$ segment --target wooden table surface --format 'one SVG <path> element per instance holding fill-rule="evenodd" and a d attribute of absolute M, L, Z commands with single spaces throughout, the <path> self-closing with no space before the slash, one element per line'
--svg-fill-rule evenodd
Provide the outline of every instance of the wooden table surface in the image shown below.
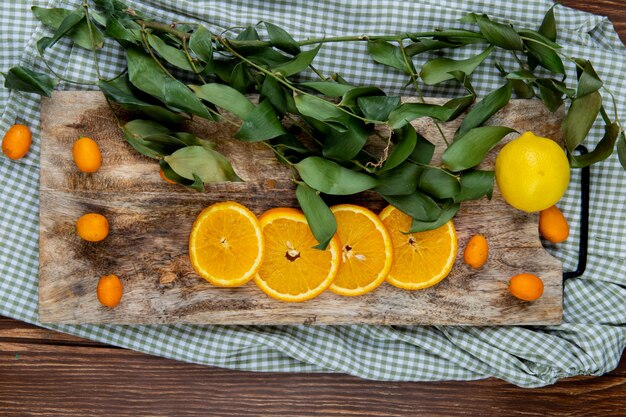
<path fill-rule="evenodd" d="M 0 415 L 59 416 L 104 415 L 108 416 L 239 415 L 336 415 L 353 416 L 442 415 L 477 415 L 482 416 L 507 415 L 626 415 L 626 360 L 624 356 L 617 369 L 601 377 L 577 377 L 563 380 L 552 386 L 531 390 L 522 389 L 496 379 L 467 382 L 390 382 L 368 381 L 341 374 L 309 374 L 240 372 L 182 363 L 118 348 L 40 328 L 0 316 Z M 626 8 L 623 0 L 560 0 L 562 4 L 610 17 L 622 39 L 626 41 Z"/>

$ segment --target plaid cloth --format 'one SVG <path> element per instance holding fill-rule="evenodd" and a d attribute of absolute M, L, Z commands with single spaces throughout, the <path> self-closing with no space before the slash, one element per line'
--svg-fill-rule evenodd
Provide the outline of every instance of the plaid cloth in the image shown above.
<path fill-rule="evenodd" d="M 571 375 L 599 375 L 616 367 L 626 342 L 626 261 L 625 174 L 615 156 L 593 168 L 588 267 L 584 276 L 565 282 L 564 324 L 550 327 L 342 326 L 210 326 L 188 325 L 147 326 L 49 326 L 56 330 L 123 347 L 180 360 L 241 370 L 307 372 L 341 372 L 377 380 L 470 380 L 494 376 L 525 387 L 542 386 Z M 421 2 L 382 0 L 336 2 L 329 0 L 312 3 L 304 1 L 218 1 L 150 0 L 127 2 L 135 8 L 163 21 L 204 22 L 216 33 L 264 20 L 273 21 L 299 38 L 351 34 L 389 34 L 405 31 L 420 31 L 459 26 L 458 19 L 470 11 L 487 13 L 498 21 L 510 21 L 519 27 L 537 28 L 551 3 L 543 0 L 529 0 L 522 2 L 467 0 L 425 0 Z M 15 163 L 0 155 L 0 314 L 38 325 L 38 193 L 40 125 L 38 97 L 0 89 L 0 100 L 3 110 L 0 126 L 2 132 L 17 121 L 32 127 L 35 141 L 27 157 Z M 605 83 L 615 92 L 622 117 L 626 115 L 626 56 L 624 47 L 607 19 L 560 6 L 555 7 L 560 41 L 568 54 L 590 58 Z M 0 21 L 0 72 L 20 63 L 38 71 L 47 71 L 36 54 L 35 41 L 50 32 L 38 25 L 29 9 L 32 4 L 24 0 L 4 3 Z M 326 44 L 318 55 L 317 68 L 326 73 L 337 71 L 352 83 L 377 85 L 393 93 L 411 94 L 401 73 L 380 67 L 368 58 L 363 43 Z M 81 81 L 95 81 L 91 53 L 64 40 L 45 53 L 52 68 L 65 78 Z M 576 267 L 579 217 L 580 175 L 575 170 L 569 190 L 560 204 L 573 229 L 569 241 L 550 249 L 569 271 Z M 99 54 L 104 77 L 116 75 L 123 66 L 123 56 L 111 41 Z M 485 65 L 472 78 L 480 94 L 502 83 L 493 65 Z M 74 0 L 33 1 L 39 6 L 75 9 L 81 2 Z M 500 53 L 488 60 L 513 65 L 511 57 Z M 602 137 L 601 127 L 592 131 L 591 145 Z M 425 91 L 427 95 L 444 95 L 448 92 L 432 88 Z M 76 85 L 60 84 L 59 89 L 77 89 Z M 457 56 L 468 56 L 470 51 L 456 52 Z M 576 77 L 570 64 L 569 80 Z"/>

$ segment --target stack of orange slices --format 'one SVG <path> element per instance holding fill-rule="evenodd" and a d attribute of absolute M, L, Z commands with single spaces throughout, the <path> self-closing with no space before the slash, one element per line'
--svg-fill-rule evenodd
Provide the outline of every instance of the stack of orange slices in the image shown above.
<path fill-rule="evenodd" d="M 366 208 L 350 204 L 343 204 L 331 207 L 337 222 L 337 232 L 325 250 L 314 249 L 317 243 L 302 212 L 292 208 L 275 208 L 267 211 L 257 218 L 250 210 L 238 203 L 229 201 L 215 204 L 202 211 L 194 223 L 189 242 L 190 260 L 197 273 L 212 284 L 227 287 L 240 286 L 252 279 L 263 292 L 276 299 L 291 302 L 300 302 L 312 299 L 328 289 L 337 294 L 345 296 L 358 296 L 371 292 L 385 281 L 397 287 L 410 290 L 422 289 L 437 284 L 449 274 L 456 258 L 457 248 L 456 232 L 452 220 L 432 231 L 406 234 L 411 224 L 411 218 L 391 205 L 385 208 L 379 216 Z"/>

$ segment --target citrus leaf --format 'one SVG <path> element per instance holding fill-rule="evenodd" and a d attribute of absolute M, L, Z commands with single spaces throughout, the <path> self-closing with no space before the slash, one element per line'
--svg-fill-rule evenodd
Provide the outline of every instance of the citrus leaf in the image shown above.
<path fill-rule="evenodd" d="M 357 102 L 358 106 L 366 119 L 378 121 L 384 121 L 388 120 L 390 112 L 400 105 L 401 99 L 399 96 L 367 96 L 365 97 L 358 97 Z"/>
<path fill-rule="evenodd" d="M 198 176 L 194 176 L 195 180 L 189 180 L 180 176 L 170 167 L 168 163 L 161 159 L 159 162 L 160 167 L 163 172 L 165 177 L 177 183 L 200 192 L 204 191 L 204 184 Z"/>
<path fill-rule="evenodd" d="M 86 20 L 80 20 L 64 34 L 70 38 L 79 46 L 86 49 L 92 49 L 94 45 L 97 48 L 102 48 L 104 41 L 104 34 L 96 27 L 92 25 L 94 39 L 92 43 L 89 27 Z M 58 30 L 65 19 L 74 12 L 69 10 L 60 8 L 45 8 L 34 6 L 31 9 L 33 13 L 43 24 L 52 28 Z"/>
<path fill-rule="evenodd" d="M 412 154 L 415 149 L 417 142 L 417 133 L 412 125 L 408 124 L 399 129 L 395 130 L 393 133 L 393 138 L 396 143 L 383 165 L 377 172 L 380 173 L 396 167 L 408 159 Z"/>
<path fill-rule="evenodd" d="M 296 55 L 293 60 L 291 60 L 283 64 L 281 64 L 273 68 L 273 72 L 282 74 L 285 77 L 289 77 L 303 71 L 309 67 L 323 44 L 320 44 L 311 50 L 302 52 Z"/>
<path fill-rule="evenodd" d="M 158 141 L 150 141 L 145 139 L 148 137 L 153 137 L 161 135 L 167 135 L 171 133 L 169 129 L 156 122 L 148 120 L 135 119 L 127 123 L 123 126 L 124 139 L 135 149 L 140 153 L 151 158 L 160 158 L 175 151 L 180 146 L 170 146 L 169 144 Z"/>
<path fill-rule="evenodd" d="M 290 54 L 294 55 L 299 54 L 301 50 L 299 45 L 289 33 L 283 29 L 269 22 L 264 22 L 266 28 L 271 42 L 273 46 Z"/>
<path fill-rule="evenodd" d="M 384 96 L 385 94 L 382 90 L 376 87 L 356 87 L 344 93 L 342 99 L 338 105 L 340 106 L 352 108 L 357 108 L 357 101 L 360 97 L 379 96 Z"/>
<path fill-rule="evenodd" d="M 71 30 L 77 26 L 81 21 L 84 21 L 85 17 L 84 11 L 81 8 L 80 11 L 71 12 L 65 16 L 60 24 L 56 29 L 52 37 L 45 37 L 40 39 L 37 43 L 37 48 L 40 53 L 43 53 L 47 48 L 52 46 L 59 40 L 63 37 Z M 91 42 L 89 45 L 91 46 Z"/>
<path fill-rule="evenodd" d="M 412 43 L 405 47 L 405 53 L 409 56 L 414 56 L 420 54 L 424 52 L 449 48 L 456 48 L 460 46 L 458 43 L 455 43 L 437 40 L 427 39 L 417 39 Z"/>
<path fill-rule="evenodd" d="M 166 44 L 160 37 L 150 34 L 147 35 L 148 42 L 153 49 L 164 59 L 169 63 L 176 67 L 189 71 L 193 71 L 193 69 L 185 54 L 182 50 Z"/>
<path fill-rule="evenodd" d="M 450 201 L 445 203 L 441 209 L 441 213 L 437 219 L 433 221 L 424 221 L 417 219 L 413 219 L 411 227 L 408 233 L 415 233 L 424 231 L 433 230 L 444 225 L 446 223 L 453 218 L 460 208 L 460 204 Z"/>
<path fill-rule="evenodd" d="M 577 168 L 585 167 L 608 158 L 611 154 L 618 138 L 620 134 L 620 127 L 617 121 L 612 123 L 612 124 L 605 126 L 605 133 L 603 137 L 597 145 L 594 150 L 586 154 L 579 155 L 569 154 L 570 163 L 572 167 Z"/>
<path fill-rule="evenodd" d="M 268 66 L 273 67 L 277 65 L 281 65 L 286 63 L 293 59 L 293 58 L 283 54 L 276 50 L 270 47 L 259 47 L 255 49 L 253 54 L 246 56 L 249 60 L 260 65 Z"/>
<path fill-rule="evenodd" d="M 155 120 L 171 123 L 178 123 L 184 120 L 182 116 L 169 110 L 164 107 L 146 102 L 138 98 L 133 91 L 127 77 L 125 76 L 110 81 L 102 80 L 98 81 L 98 86 L 103 93 L 108 99 L 121 105 L 122 107 L 133 110 L 139 110 Z"/>
<path fill-rule="evenodd" d="M 408 69 L 404 61 L 402 54 L 402 52 L 399 47 L 383 40 L 369 40 L 367 44 L 368 51 L 374 61 L 400 70 L 408 74 Z M 409 60 L 409 64 L 412 65 Z"/>
<path fill-rule="evenodd" d="M 254 27 L 252 26 L 247 26 L 246 28 L 237 35 L 235 39 L 239 41 L 254 40 L 259 40 L 260 38 L 258 33 Z"/>
<path fill-rule="evenodd" d="M 355 157 L 361 150 L 367 141 L 370 133 L 363 122 L 355 118 L 349 118 L 346 122 L 347 131 L 340 131 L 331 127 L 327 132 L 323 148 L 323 155 L 328 158 L 333 158 L 341 160 L 349 160 Z"/>
<path fill-rule="evenodd" d="M 495 22 L 491 20 L 485 15 L 475 15 L 476 20 L 481 32 L 487 41 L 502 48 L 509 50 L 522 50 L 523 45 L 522 40 L 516 31 L 511 26 Z"/>
<path fill-rule="evenodd" d="M 419 179 L 419 189 L 437 198 L 442 198 L 442 199 L 454 197 L 460 190 L 460 186 L 458 178 L 450 173 L 438 168 L 425 168 Z"/>
<path fill-rule="evenodd" d="M 308 148 L 302 143 L 291 133 L 287 133 L 287 134 L 276 137 L 269 140 L 270 144 L 276 149 L 280 151 L 288 150 L 293 151 L 297 153 L 302 154 L 310 152 L 310 149 Z"/>
<path fill-rule="evenodd" d="M 413 218 L 428 222 L 436 220 L 441 214 L 441 209 L 431 197 L 419 191 L 414 191 L 416 192 L 406 195 L 393 196 L 381 195 L 385 200 L 401 211 Z"/>
<path fill-rule="evenodd" d="M 597 91 L 603 86 L 603 82 L 600 79 L 593 67 L 591 62 L 587 61 L 584 63 L 584 67 L 579 77 L 576 95 L 579 98 Z"/>
<path fill-rule="evenodd" d="M 211 83 L 200 86 L 190 86 L 190 87 L 198 98 L 205 100 L 235 115 L 244 121 L 255 107 L 243 94 L 233 88 L 223 84 Z"/>
<path fill-rule="evenodd" d="M 569 152 L 573 153 L 577 146 L 582 143 L 593 125 L 600 111 L 602 104 L 602 98 L 599 92 L 596 91 L 585 96 L 573 100 L 565 118 L 562 124 L 562 128 L 565 144 Z"/>
<path fill-rule="evenodd" d="M 393 130 L 397 129 L 417 118 L 424 117 L 430 117 L 442 121 L 448 120 L 454 113 L 455 109 L 447 108 L 439 105 L 420 103 L 405 103 L 393 110 L 390 114 L 388 119 L 388 123 Z"/>
<path fill-rule="evenodd" d="M 270 76 L 266 76 L 261 87 L 260 96 L 270 101 L 272 105 L 280 115 L 284 115 L 287 111 L 287 100 L 288 94 L 281 86 L 275 78 Z"/>
<path fill-rule="evenodd" d="M 168 76 L 158 64 L 148 55 L 138 48 L 131 48 L 126 50 L 129 79 L 134 86 L 160 100 L 172 109 L 185 111 L 207 119 L 212 119 L 211 115 L 206 108 L 196 96 L 182 83 Z"/>
<path fill-rule="evenodd" d="M 472 110 L 468 112 L 456 133 L 454 137 L 459 137 L 463 135 L 471 129 L 481 125 L 502 108 L 510 101 L 512 90 L 512 85 L 508 81 L 505 85 L 495 90 L 486 96 L 472 108 Z"/>
<path fill-rule="evenodd" d="M 106 34 L 107 36 L 122 42 L 128 42 L 137 44 L 142 42 L 141 27 L 133 21 L 129 19 L 122 20 L 115 17 L 109 17 L 106 26 Z"/>
<path fill-rule="evenodd" d="M 417 141 L 412 153 L 409 157 L 410 160 L 416 163 L 421 164 L 429 164 L 434 154 L 435 145 L 430 142 L 420 134 L 416 132 Z"/>
<path fill-rule="evenodd" d="M 304 182 L 314 189 L 330 195 L 346 195 L 358 193 L 375 187 L 378 183 L 376 179 L 368 175 L 350 170 L 324 158 L 313 156 L 305 159 L 294 165 Z"/>
<path fill-rule="evenodd" d="M 189 146 L 178 150 L 172 154 L 163 158 L 177 174 L 186 179 L 195 180 L 194 176 L 198 176 L 204 183 L 212 183 L 232 181 L 242 181 L 235 173 L 230 163 L 226 157 L 216 151 L 207 148 L 202 146 Z"/>
<path fill-rule="evenodd" d="M 419 181 L 420 175 L 423 170 L 423 168 L 409 162 L 405 162 L 400 165 L 392 169 L 381 172 L 377 175 L 379 183 L 373 190 L 381 194 L 389 196 L 404 195 L 410 194 L 415 192 Z"/>
<path fill-rule="evenodd" d="M 622 131 L 619 138 L 617 146 L 617 150 L 618 156 L 620 163 L 625 170 L 626 170 L 626 136 L 623 131 Z"/>
<path fill-rule="evenodd" d="M 538 31 L 539 33 L 552 41 L 556 41 L 557 35 L 557 31 L 555 18 L 554 13 L 554 4 L 546 13 L 543 19 L 540 27 Z"/>
<path fill-rule="evenodd" d="M 441 121 L 448 121 L 456 119 L 459 116 L 473 103 L 475 99 L 475 95 L 472 94 L 452 99 L 445 103 L 441 106 L 451 111 L 446 119 Z"/>
<path fill-rule="evenodd" d="M 294 99 L 296 107 L 301 114 L 319 121 L 337 123 L 342 126 L 346 127 L 348 117 L 350 117 L 335 105 L 319 97 L 307 94 L 294 95 Z"/>
<path fill-rule="evenodd" d="M 189 47 L 196 56 L 206 64 L 210 71 L 206 67 L 204 71 L 213 72 L 213 48 L 212 35 L 210 31 L 202 25 L 199 25 L 195 31 L 191 35 L 189 39 Z"/>
<path fill-rule="evenodd" d="M 20 66 L 16 66 L 11 68 L 5 76 L 4 86 L 7 88 L 24 92 L 34 93 L 48 97 L 50 97 L 53 89 L 57 84 L 57 81 L 46 74 L 33 71 L 25 67 Z"/>
<path fill-rule="evenodd" d="M 524 45 L 531 55 L 536 58 L 539 64 L 545 68 L 557 74 L 565 74 L 564 66 L 562 61 L 558 54 L 553 50 L 561 47 L 537 32 L 526 30 L 519 31 L 520 35 L 530 39 L 524 39 Z"/>
<path fill-rule="evenodd" d="M 250 112 L 245 119 L 243 124 L 235 136 L 238 139 L 247 142 L 256 142 L 265 140 L 280 136 L 286 133 L 285 129 L 280 122 L 269 100 L 264 100 Z"/>
<path fill-rule="evenodd" d="M 234 89 L 244 94 L 248 88 L 254 81 L 250 75 L 247 69 L 245 64 L 242 62 L 235 65 L 231 72 L 229 82 Z"/>
<path fill-rule="evenodd" d="M 296 196 L 299 204 L 303 211 L 312 232 L 319 244 L 314 247 L 324 251 L 335 234 L 337 229 L 337 225 L 336 220 L 332 212 L 317 192 L 305 184 L 298 184 L 296 191 Z"/>
<path fill-rule="evenodd" d="M 493 171 L 472 170 L 461 174 L 460 183 L 460 192 L 454 196 L 454 201 L 458 202 L 470 200 L 475 200 L 485 196 L 491 199 L 493 192 L 495 173 Z"/>
<path fill-rule="evenodd" d="M 520 70 L 518 71 L 512 72 L 508 74 L 507 74 L 505 78 L 512 80 L 534 80 L 538 79 L 538 76 L 531 72 L 527 70 Z"/>
<path fill-rule="evenodd" d="M 514 90 L 517 97 L 523 99 L 529 99 L 535 96 L 535 92 L 532 86 L 520 80 L 516 80 L 512 79 L 514 80 L 510 80 L 512 85 L 513 90 Z"/>
<path fill-rule="evenodd" d="M 435 58 L 426 62 L 423 66 L 420 75 L 426 85 L 434 85 L 454 78 L 454 75 L 449 72 L 460 71 L 468 75 L 472 73 L 476 67 L 481 64 L 484 59 L 491 53 L 493 46 L 490 46 L 480 54 L 465 60 L 455 60 L 448 58 Z"/>
<path fill-rule="evenodd" d="M 307 82 L 301 83 L 298 85 L 312 89 L 325 95 L 331 97 L 340 97 L 350 90 L 354 88 L 354 86 L 328 81 L 315 81 L 311 82 Z"/>
<path fill-rule="evenodd" d="M 505 136 L 515 130 L 507 127 L 499 126 L 484 126 L 472 129 L 468 131 L 451 144 L 444 152 L 442 156 L 442 161 L 445 167 L 456 172 L 471 168 L 479 164 L 493 147 Z"/>

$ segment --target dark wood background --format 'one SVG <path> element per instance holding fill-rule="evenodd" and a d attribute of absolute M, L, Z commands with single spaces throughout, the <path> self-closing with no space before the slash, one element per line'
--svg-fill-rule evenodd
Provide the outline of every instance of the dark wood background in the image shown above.
<path fill-rule="evenodd" d="M 182 363 L 97 343 L 0 317 L 0 416 L 76 416 L 99 415 L 113 416 L 236 415 L 306 415 L 359 416 L 474 415 L 478 416 L 513 415 L 539 416 L 626 415 L 626 361 L 624 357 L 617 369 L 601 377 L 577 377 L 563 380 L 552 386 L 533 390 L 522 389 L 496 379 L 468 382 L 378 382 L 337 374 L 250 373 Z M 562 4 L 610 17 L 622 39 L 626 41 L 626 5 L 623 0 L 560 0 Z"/>

